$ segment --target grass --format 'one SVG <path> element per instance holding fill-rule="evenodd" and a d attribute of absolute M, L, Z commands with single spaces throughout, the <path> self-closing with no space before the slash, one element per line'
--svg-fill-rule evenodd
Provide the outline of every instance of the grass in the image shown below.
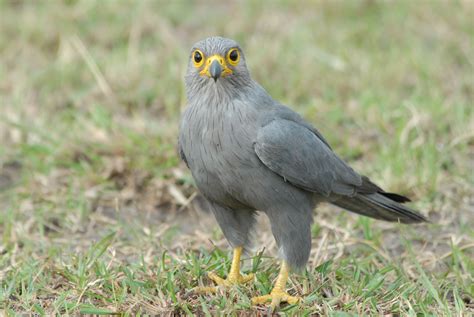
<path fill-rule="evenodd" d="M 318 209 L 313 228 L 313 250 L 306 270 L 292 275 L 290 293 L 304 296 L 303 304 L 282 306 L 279 313 L 290 315 L 472 315 L 474 308 L 474 173 L 474 121 L 473 110 L 474 92 L 474 5 L 469 1 L 445 2 L 294 2 L 287 1 L 230 3 L 210 2 L 24 1 L 0 1 L 0 237 L 0 315 L 31 314 L 47 315 L 104 314 L 264 314 L 264 308 L 249 305 L 252 295 L 268 293 L 278 270 L 274 243 L 265 220 L 261 218 L 255 253 L 245 258 L 245 272 L 256 272 L 255 284 L 214 295 L 197 296 L 187 293 L 193 286 L 210 284 L 205 272 L 213 270 L 224 276 L 230 265 L 230 251 L 217 226 L 196 195 L 189 172 L 178 160 L 175 148 L 179 116 L 186 103 L 182 81 L 191 44 L 205 36 L 219 34 L 237 39 L 245 50 L 251 73 L 274 97 L 291 106 L 321 130 L 338 153 L 360 171 L 387 188 L 412 197 L 414 206 L 432 219 L 432 224 L 410 226 L 382 223 L 323 206 Z"/>

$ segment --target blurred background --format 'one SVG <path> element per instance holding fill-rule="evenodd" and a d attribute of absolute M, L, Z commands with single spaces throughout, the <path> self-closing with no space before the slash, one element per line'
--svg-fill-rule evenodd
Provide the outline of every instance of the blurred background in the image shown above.
<path fill-rule="evenodd" d="M 181 280 L 196 281 L 204 274 L 176 276 L 175 289 L 154 293 L 160 286 L 138 285 L 141 292 L 149 291 L 148 305 L 132 289 L 129 298 L 106 300 L 110 290 L 100 272 L 128 285 L 131 271 L 138 275 L 137 280 L 161 281 L 156 269 L 162 259 L 179 271 L 186 271 L 187 251 L 196 250 L 211 257 L 200 268 L 212 265 L 216 248 L 226 254 L 227 244 L 194 187 L 189 171 L 179 161 L 176 150 L 179 116 L 186 105 L 183 78 L 192 43 L 215 34 L 236 39 L 244 50 L 251 74 L 275 98 L 300 113 L 323 133 L 335 150 L 356 169 L 387 189 L 412 197 L 414 206 L 432 219 L 433 224 L 407 228 L 355 216 L 326 205 L 319 208 L 313 228 L 314 244 L 309 271 L 333 260 L 341 270 L 349 264 L 344 259 L 366 261 L 368 275 L 375 271 L 371 258 L 382 255 L 392 267 L 404 268 L 408 301 L 427 313 L 465 312 L 473 308 L 474 184 L 474 46 L 474 3 L 470 1 L 276 1 L 272 2 L 254 1 L 16 1 L 0 0 L 0 237 L 0 307 L 11 313 L 34 311 L 39 313 L 94 312 L 94 306 L 119 311 L 158 313 L 153 307 L 164 307 L 163 312 L 178 312 L 191 302 L 177 296 L 169 303 L 170 292 L 177 294 L 188 286 Z M 266 248 L 265 254 L 274 255 L 275 246 L 265 219 L 260 219 L 257 249 Z M 328 313 L 336 304 L 330 303 L 310 312 Z M 388 305 L 386 312 L 405 312 L 402 308 Z M 348 301 L 361 299 L 353 292 L 347 291 Z M 319 289 L 315 294 L 318 302 L 327 300 Z M 414 268 L 422 268 L 426 281 L 416 282 L 421 273 Z M 389 278 L 379 284 L 386 288 L 395 281 Z M 366 308 L 352 312 L 378 313 Z M 95 269 L 103 263 L 105 272 Z M 353 281 L 351 270 L 346 277 Z"/>

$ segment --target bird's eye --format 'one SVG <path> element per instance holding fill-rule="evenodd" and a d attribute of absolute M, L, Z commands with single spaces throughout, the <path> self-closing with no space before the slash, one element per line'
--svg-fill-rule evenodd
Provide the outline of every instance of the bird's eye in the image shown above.
<path fill-rule="evenodd" d="M 240 54 L 238 49 L 234 48 L 228 52 L 228 57 L 227 55 L 230 64 L 234 66 L 236 66 L 238 63 L 240 59 Z"/>
<path fill-rule="evenodd" d="M 199 50 L 195 50 L 193 54 L 193 60 L 194 64 L 196 67 L 200 67 L 203 63 L 203 59 L 204 59 L 203 53 Z"/>

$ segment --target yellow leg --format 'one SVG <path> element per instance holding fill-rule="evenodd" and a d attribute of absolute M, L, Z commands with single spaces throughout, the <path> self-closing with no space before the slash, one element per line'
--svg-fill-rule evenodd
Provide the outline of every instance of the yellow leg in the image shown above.
<path fill-rule="evenodd" d="M 271 301 L 271 307 L 270 307 L 272 311 L 279 306 L 281 302 L 287 302 L 290 304 L 295 304 L 301 301 L 299 297 L 292 296 L 288 294 L 285 290 L 289 272 L 288 264 L 283 260 L 280 270 L 279 274 L 275 283 L 275 285 L 270 294 L 252 298 L 252 305 L 264 304 Z"/>
<path fill-rule="evenodd" d="M 213 272 L 208 273 L 209 278 L 213 280 L 218 286 L 222 286 L 229 287 L 229 286 L 243 284 L 253 279 L 254 275 L 252 273 L 247 275 L 242 275 L 240 272 L 240 260 L 243 248 L 241 247 L 236 247 L 233 253 L 233 257 L 230 270 L 227 278 L 223 279 Z M 218 288 L 214 287 L 196 287 L 194 290 L 195 292 L 200 293 L 216 292 Z"/>

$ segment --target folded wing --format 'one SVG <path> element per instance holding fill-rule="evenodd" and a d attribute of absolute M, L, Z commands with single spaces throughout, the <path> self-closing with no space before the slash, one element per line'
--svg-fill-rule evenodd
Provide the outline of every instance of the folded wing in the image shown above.
<path fill-rule="evenodd" d="M 254 147 L 256 154 L 265 165 L 274 172 L 280 175 L 287 181 L 298 187 L 327 196 L 332 193 L 341 195 L 352 196 L 356 195 L 356 188 L 362 186 L 363 181 L 361 176 L 357 173 L 341 159 L 312 131 L 296 122 L 282 119 L 278 119 L 270 122 L 259 130 Z"/>
<path fill-rule="evenodd" d="M 267 167 L 295 186 L 313 192 L 326 196 L 331 203 L 353 212 L 378 219 L 406 223 L 414 223 L 427 221 L 424 216 L 404 205 L 409 199 L 401 195 L 386 192 L 368 179 L 368 178 L 357 173 L 333 152 L 318 132 L 312 130 L 306 126 L 291 120 L 278 119 L 270 122 L 259 130 L 254 147 L 256 154 Z"/>

